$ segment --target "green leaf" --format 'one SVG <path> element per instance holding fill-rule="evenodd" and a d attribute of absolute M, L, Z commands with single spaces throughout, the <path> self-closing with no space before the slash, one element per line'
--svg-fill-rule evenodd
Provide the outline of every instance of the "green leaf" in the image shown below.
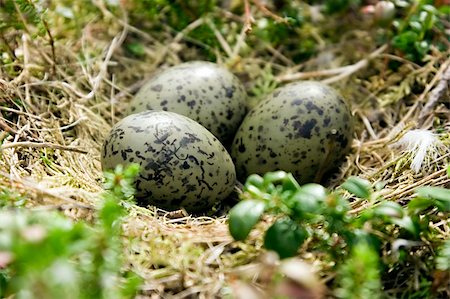
<path fill-rule="evenodd" d="M 422 23 L 415 20 L 411 20 L 413 21 L 410 21 L 409 25 L 414 31 L 419 33 L 423 31 Z"/>
<path fill-rule="evenodd" d="M 413 43 L 416 50 L 419 55 L 424 56 L 429 52 L 431 46 L 429 42 L 424 40 L 422 41 Z"/>
<path fill-rule="evenodd" d="M 265 192 L 261 191 L 261 189 L 253 185 L 248 185 L 244 187 L 244 191 L 251 195 L 252 197 L 257 199 L 261 199 L 265 198 Z"/>
<path fill-rule="evenodd" d="M 264 247 L 270 250 L 277 252 L 281 259 L 286 258 L 294 256 L 308 235 L 307 231 L 292 220 L 288 218 L 284 218 L 276 221 L 267 231 L 264 240 Z"/>
<path fill-rule="evenodd" d="M 397 225 L 411 233 L 413 235 L 417 237 L 419 236 L 419 225 L 415 222 L 414 222 L 412 218 L 408 216 L 405 216 L 399 219 L 397 218 L 391 218 L 391 221 L 392 223 Z"/>
<path fill-rule="evenodd" d="M 416 192 L 419 197 L 429 198 L 447 201 L 450 201 L 450 190 L 448 189 L 443 188 L 439 187 L 431 187 L 427 186 L 425 187 L 421 187 L 416 189 Z"/>
<path fill-rule="evenodd" d="M 412 212 L 415 213 L 423 211 L 431 207 L 432 206 L 434 206 L 434 201 L 428 198 L 418 197 L 410 201 L 407 206 L 410 211 L 414 211 Z"/>
<path fill-rule="evenodd" d="M 364 179 L 357 177 L 353 176 L 349 178 L 340 186 L 344 189 L 348 191 L 356 196 L 360 198 L 369 199 L 371 194 L 372 194 L 373 190 L 372 190 L 370 182 Z"/>
<path fill-rule="evenodd" d="M 418 197 L 434 199 L 434 203 L 441 211 L 445 211 L 446 212 L 450 211 L 450 190 L 448 189 L 437 187 L 432 187 L 426 186 L 428 187 L 421 187 L 416 189 L 416 194 L 417 192 Z"/>
<path fill-rule="evenodd" d="M 278 171 L 274 172 L 269 172 L 264 175 L 264 181 L 265 185 L 267 185 L 271 183 L 275 183 L 282 182 L 288 175 L 286 172 L 282 171 Z"/>
<path fill-rule="evenodd" d="M 121 218 L 125 215 L 125 210 L 114 197 L 106 197 L 102 203 L 102 207 L 99 211 L 99 217 L 106 231 L 112 230 L 116 230 L 120 229 L 120 222 Z"/>
<path fill-rule="evenodd" d="M 381 216 L 385 216 L 391 218 L 402 218 L 404 214 L 404 213 L 403 209 L 401 205 L 395 202 L 389 201 L 385 201 L 380 204 L 374 208 L 375 215 Z"/>
<path fill-rule="evenodd" d="M 312 183 L 308 184 L 306 184 L 302 186 L 300 191 L 298 192 L 315 199 L 317 201 L 323 201 L 326 199 L 327 195 L 327 189 L 322 186 L 323 185 Z"/>
<path fill-rule="evenodd" d="M 440 246 L 438 254 L 436 258 L 436 268 L 442 271 L 450 271 L 450 240 L 446 240 L 442 246 Z"/>
<path fill-rule="evenodd" d="M 291 173 L 288 173 L 283 182 L 283 191 L 296 191 L 300 189 L 301 188 L 299 184 Z"/>
<path fill-rule="evenodd" d="M 245 240 L 252 229 L 260 219 L 264 211 L 265 207 L 265 203 L 260 200 L 244 200 L 235 205 L 230 211 L 229 216 L 229 229 L 230 233 L 234 239 L 240 241 Z"/>
<path fill-rule="evenodd" d="M 293 209 L 298 212 L 303 213 L 318 213 L 321 207 L 321 203 L 326 199 L 327 195 L 327 190 L 322 186 L 318 184 L 310 183 L 312 184 L 307 184 L 301 187 L 300 190 L 295 193 L 293 197 Z"/>
<path fill-rule="evenodd" d="M 419 35 L 415 32 L 411 31 L 407 31 L 395 36 L 392 40 L 392 45 L 396 48 L 401 50 L 405 52 L 410 52 L 415 42 L 419 40 Z"/>
<path fill-rule="evenodd" d="M 250 186 L 254 186 L 260 189 L 263 188 L 264 184 L 264 179 L 260 176 L 256 174 L 251 174 L 247 179 L 245 183 L 245 187 L 247 188 Z"/>
<path fill-rule="evenodd" d="M 132 163 L 125 168 L 123 173 L 124 173 L 125 178 L 130 180 L 134 180 L 137 175 L 139 174 L 140 166 L 138 163 Z"/>
<path fill-rule="evenodd" d="M 356 298 L 362 299 L 363 298 L 378 299 L 383 297 L 380 268 L 380 259 L 377 251 L 373 246 L 363 241 L 358 243 L 352 248 L 347 260 L 339 265 L 336 275 L 336 279 L 337 288 L 335 292 L 337 298 L 347 299 Z"/>

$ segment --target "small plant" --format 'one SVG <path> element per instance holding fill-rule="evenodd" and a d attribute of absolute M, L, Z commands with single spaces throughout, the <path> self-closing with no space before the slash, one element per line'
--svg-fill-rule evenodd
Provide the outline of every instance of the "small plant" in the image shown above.
<path fill-rule="evenodd" d="M 54 40 L 47 19 L 47 11 L 44 6 L 40 1 L 32 0 L 17 0 L 13 1 L 4 1 L 0 2 L 0 51 L 9 54 L 0 56 L 0 61 L 3 64 L 10 64 L 17 58 L 13 46 L 10 45 L 11 41 L 6 37 L 6 33 L 11 30 L 22 31 L 35 37 L 40 36 L 42 37 L 47 36 L 52 52 L 53 63 L 56 63 L 56 58 L 54 44 Z M 52 67 L 53 73 L 55 73 L 55 67 L 53 64 Z"/>
<path fill-rule="evenodd" d="M 12 191 L 5 187 L 1 187 L 0 190 L 0 208 L 5 208 L 3 207 L 9 208 L 13 207 L 16 208 L 23 207 L 27 202 L 27 198 L 19 193 L 14 191 Z"/>
<path fill-rule="evenodd" d="M 439 47 L 439 45 L 434 42 L 435 35 L 434 28 L 439 28 L 443 26 L 441 20 L 446 15 L 445 11 L 448 7 L 443 7 L 439 10 L 432 5 L 427 3 L 431 1 L 415 1 L 409 6 L 407 8 L 406 16 L 394 20 L 393 23 L 395 33 L 392 39 L 392 46 L 403 53 L 406 58 L 416 62 L 421 62 L 423 59 L 429 52 L 433 44 Z"/>
<path fill-rule="evenodd" d="M 31 298 L 129 298 L 134 296 L 140 281 L 134 273 L 125 271 L 123 267 L 121 237 L 121 219 L 125 213 L 125 208 L 120 201 L 129 198 L 132 193 L 131 183 L 137 171 L 137 166 L 133 165 L 126 169 L 119 168 L 113 173 L 106 174 L 107 179 L 105 184 L 109 190 L 105 194 L 98 213 L 98 218 L 92 226 L 82 222 L 74 222 L 56 212 L 13 210 L 0 210 L 0 297 Z"/>
<path fill-rule="evenodd" d="M 422 237 L 427 237 L 432 241 L 432 234 L 428 225 L 429 217 L 424 215 L 429 209 L 436 208 L 445 213 L 450 212 L 450 190 L 434 187 L 424 187 L 417 189 L 417 196 L 405 207 L 395 202 L 383 200 L 378 191 L 374 190 L 369 182 L 361 178 L 351 177 L 336 190 L 331 192 L 319 184 L 308 184 L 300 186 L 291 174 L 280 171 L 266 174 L 262 177 L 258 175 L 249 176 L 244 186 L 244 193 L 240 196 L 243 200 L 230 210 L 229 219 L 229 230 L 235 240 L 245 240 L 251 231 L 262 218 L 264 214 L 271 215 L 274 219 L 264 236 L 264 248 L 277 252 L 281 258 L 295 256 L 302 245 L 308 240 L 308 249 L 315 252 L 321 252 L 336 264 L 345 263 L 338 271 L 341 298 L 368 298 L 369 294 L 375 294 L 380 288 L 380 267 L 378 263 L 380 249 L 388 243 L 400 238 L 417 242 Z M 351 193 L 356 201 L 368 201 L 372 206 L 359 213 L 352 213 L 347 191 Z M 368 279 L 367 285 L 360 285 L 355 279 L 359 279 L 358 272 Z M 364 271 L 353 268 L 358 266 L 357 260 L 364 261 Z M 361 288 L 354 288 L 357 283 Z M 354 294 L 348 296 L 342 294 Z"/>
<path fill-rule="evenodd" d="M 361 1 L 359 0 L 327 0 L 323 3 L 325 11 L 325 12 L 329 14 L 341 12 L 346 10 L 352 7 L 357 7 L 359 6 Z"/>
<path fill-rule="evenodd" d="M 378 252 L 366 242 L 360 242 L 353 247 L 349 257 L 339 269 L 337 278 L 339 286 L 336 292 L 338 298 L 360 299 L 371 298 L 373 299 L 380 298 L 380 292 L 382 288 L 380 280 L 379 261 Z"/>

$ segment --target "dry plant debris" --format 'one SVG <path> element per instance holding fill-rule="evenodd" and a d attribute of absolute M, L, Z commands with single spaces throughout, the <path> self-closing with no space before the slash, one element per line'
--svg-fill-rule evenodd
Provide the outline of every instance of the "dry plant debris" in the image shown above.
<path fill-rule="evenodd" d="M 339 173 L 329 182 L 329 186 L 335 186 L 351 175 L 361 176 L 374 183 L 384 183 L 383 194 L 388 199 L 406 203 L 418 186 L 449 186 L 450 182 L 445 169 L 449 162 L 450 130 L 449 82 L 450 52 L 433 49 L 425 64 L 421 66 L 388 52 L 388 44 L 375 48 L 373 39 L 356 28 L 348 31 L 334 45 L 316 37 L 323 46 L 319 55 L 299 64 L 289 58 L 289 51 L 282 46 L 275 48 L 263 41 L 256 43 L 250 32 L 254 16 L 268 15 L 277 19 L 260 1 L 245 1 L 245 19 L 222 9 L 219 13 L 230 22 L 228 33 L 221 32 L 209 18 L 199 18 L 179 32 L 165 26 L 161 32 L 148 32 L 131 25 L 126 7 L 111 9 L 107 1 L 96 1 L 88 9 L 75 4 L 73 11 L 84 16 L 75 27 L 54 8 L 63 7 L 63 1 L 54 1 L 47 14 L 51 21 L 47 28 L 52 35 L 36 36 L 34 27 L 6 32 L 1 38 L 11 47 L 10 62 L 0 66 L 0 141 L 0 185 L 26 196 L 26 208 L 60 210 L 73 219 L 91 221 L 102 191 L 102 174 L 99 161 L 100 147 L 111 126 L 121 118 L 129 100 L 147 78 L 159 69 L 191 59 L 202 59 L 201 48 L 205 46 L 189 37 L 189 32 L 204 25 L 210 27 L 221 48 L 213 49 L 219 63 L 226 65 L 243 79 L 256 102 L 260 94 L 272 90 L 282 82 L 302 79 L 316 79 L 332 84 L 351 100 L 355 118 L 359 125 L 351 153 Z M 238 282 L 244 270 L 257 285 L 266 279 L 248 268 L 266 268 L 268 261 L 261 261 L 261 234 L 254 234 L 247 243 L 233 242 L 228 232 L 226 216 L 214 215 L 198 217 L 186 215 L 182 211 L 169 213 L 153 208 L 131 206 L 123 227 L 128 267 L 145 279 L 138 298 L 209 298 L 228 295 L 230 285 L 243 294 L 255 294 L 255 290 L 246 291 Z M 438 148 L 438 154 L 417 172 L 411 169 L 411 154 L 391 146 L 410 130 L 418 128 L 435 132 L 443 146 Z M 140 39 L 145 55 L 136 58 L 125 51 L 124 43 Z M 330 265 L 320 263 L 320 258 L 308 254 L 304 259 L 313 263 L 315 271 L 324 274 Z M 353 206 L 355 213 L 366 207 L 368 203 L 360 202 Z M 389 69 L 387 65 L 391 60 L 399 64 L 396 72 Z M 442 238 L 450 238 L 450 231 L 442 226 Z"/>

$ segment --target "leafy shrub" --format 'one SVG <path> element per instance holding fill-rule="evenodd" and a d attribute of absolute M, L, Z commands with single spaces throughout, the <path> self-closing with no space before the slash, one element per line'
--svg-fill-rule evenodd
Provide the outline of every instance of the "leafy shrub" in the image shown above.
<path fill-rule="evenodd" d="M 335 191 L 330 191 L 318 184 L 308 184 L 300 186 L 291 174 L 280 171 L 266 174 L 262 177 L 258 175 L 249 176 L 244 186 L 244 191 L 241 196 L 242 200 L 229 211 L 229 230 L 235 240 L 245 240 L 251 231 L 262 218 L 264 214 L 272 215 L 274 221 L 264 234 L 264 247 L 277 253 L 281 258 L 294 257 L 308 238 L 308 249 L 317 252 L 321 252 L 337 265 L 345 263 L 338 271 L 338 282 L 340 286 L 338 293 L 343 298 L 376 298 L 381 288 L 379 257 L 382 247 L 397 238 L 407 244 L 415 244 L 422 238 L 433 240 L 432 230 L 428 224 L 431 220 L 429 210 L 436 209 L 444 213 L 450 213 L 450 190 L 436 187 L 423 187 L 417 189 L 417 196 L 404 207 L 395 202 L 383 200 L 378 191 L 374 190 L 368 181 L 352 176 Z M 349 191 L 359 202 L 368 201 L 372 205 L 359 213 L 352 212 L 347 197 Z M 407 257 L 398 259 L 399 263 L 406 262 Z M 359 266 L 364 262 L 364 270 Z M 447 255 L 444 247 L 443 256 Z"/>
<path fill-rule="evenodd" d="M 406 58 L 416 62 L 421 62 L 425 56 L 430 51 L 431 47 L 434 43 L 435 34 L 433 29 L 436 28 L 442 27 L 442 23 L 441 19 L 445 16 L 444 7 L 440 10 L 436 9 L 433 5 L 428 4 L 429 1 L 419 1 L 418 3 L 414 3 L 407 7 L 407 15 L 403 18 L 399 18 L 393 21 L 395 34 L 392 40 L 392 45 L 395 49 L 399 50 L 404 54 Z"/>

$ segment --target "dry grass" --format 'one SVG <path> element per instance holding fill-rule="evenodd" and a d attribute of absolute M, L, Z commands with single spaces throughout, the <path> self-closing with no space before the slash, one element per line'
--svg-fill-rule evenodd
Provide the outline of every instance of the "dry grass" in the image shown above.
<path fill-rule="evenodd" d="M 196 53 L 186 41 L 186 33 L 205 21 L 194 22 L 182 32 L 165 31 L 155 37 L 131 26 L 124 12 L 113 14 L 100 1 L 96 1 L 98 15 L 80 26 L 80 30 L 62 31 L 64 18 L 55 15 L 53 32 L 56 62 L 52 59 L 51 48 L 47 36 L 32 38 L 33 29 L 8 32 L 8 39 L 17 41 L 13 49 L 17 57 L 8 64 L 0 67 L 0 109 L 1 145 L 0 174 L 1 186 L 28 196 L 27 206 L 31 209 L 59 209 L 74 219 L 91 221 L 102 192 L 100 158 L 100 147 L 112 124 L 118 121 L 132 95 L 152 73 L 158 69 L 181 62 L 180 52 L 185 57 L 195 57 Z M 314 59 L 297 66 L 282 49 L 274 49 L 267 45 L 261 45 L 257 51 L 249 51 L 244 30 L 238 30 L 231 44 L 215 29 L 216 36 L 223 49 L 217 49 L 219 62 L 228 66 L 245 80 L 249 89 L 258 88 L 256 78 L 270 78 L 274 83 L 298 79 L 321 79 L 332 84 L 352 101 L 354 114 L 358 127 L 351 154 L 332 184 L 336 185 L 351 174 L 368 178 L 372 183 L 385 182 L 384 195 L 388 199 L 406 203 L 418 185 L 447 186 L 450 182 L 444 169 L 448 165 L 449 153 L 444 151 L 417 174 L 409 168 L 408 155 L 389 146 L 410 128 L 440 129 L 440 139 L 447 149 L 450 144 L 450 116 L 449 105 L 432 98 L 432 90 L 443 81 L 450 64 L 448 54 L 435 50 L 425 66 L 421 67 L 386 52 L 387 45 L 377 50 L 372 46 L 373 41 L 359 38 L 362 32 L 352 31 L 331 52 L 324 47 L 324 53 L 331 56 L 333 60 Z M 132 206 L 123 227 L 129 266 L 145 279 L 141 297 L 155 298 L 159 296 L 170 298 L 198 297 L 205 298 L 224 295 L 224 286 L 232 285 L 245 265 L 257 264 L 261 246 L 261 234 L 255 233 L 246 244 L 233 242 L 228 233 L 225 216 L 213 217 L 197 217 Z M 143 41 L 146 55 L 140 59 L 134 58 L 125 52 L 122 45 L 130 35 Z M 388 60 L 397 60 L 400 65 L 397 73 L 387 69 Z M 434 101 L 426 115 L 419 114 L 428 101 Z M 443 237 L 450 238 L 450 231 L 442 230 Z M 365 207 L 366 203 L 359 203 L 354 212 Z M 347 48 L 349 43 L 357 50 L 350 53 Z M 419 92 L 411 89 L 419 85 Z M 448 91 L 443 95 L 448 98 Z M 319 270 L 328 268 L 324 265 Z"/>

